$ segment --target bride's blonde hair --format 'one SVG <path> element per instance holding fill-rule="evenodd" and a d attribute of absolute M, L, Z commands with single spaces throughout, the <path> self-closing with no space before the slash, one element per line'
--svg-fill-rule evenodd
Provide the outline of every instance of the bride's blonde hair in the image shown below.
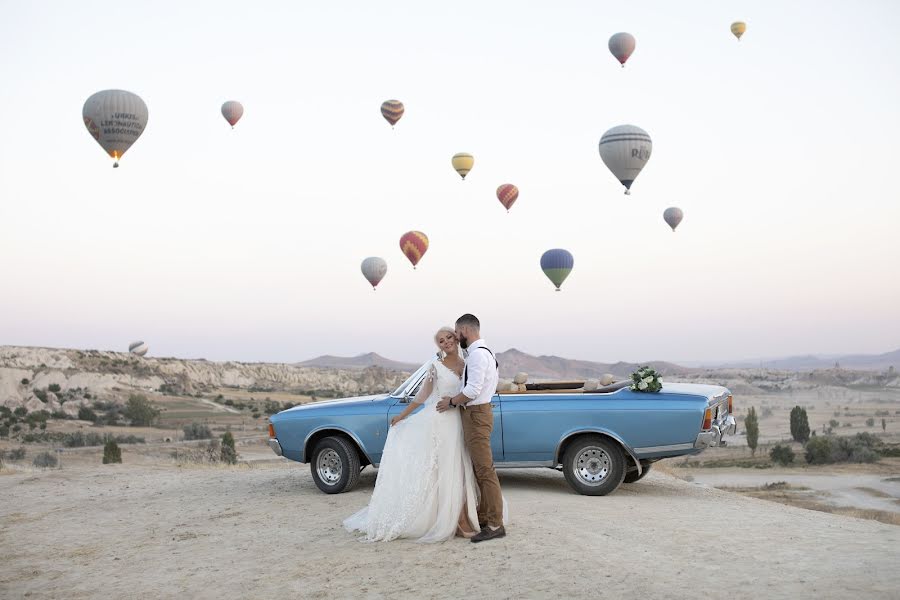
<path fill-rule="evenodd" d="M 448 326 L 442 326 L 434 335 L 434 341 L 437 346 L 439 351 L 438 353 L 441 359 L 445 358 L 446 354 L 439 346 L 438 339 L 442 333 L 450 333 L 455 339 L 456 335 L 455 329 Z"/>

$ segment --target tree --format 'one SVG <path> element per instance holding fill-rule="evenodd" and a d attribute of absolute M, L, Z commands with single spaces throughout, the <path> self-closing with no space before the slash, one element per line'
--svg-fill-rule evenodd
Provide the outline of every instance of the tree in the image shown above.
<path fill-rule="evenodd" d="M 751 450 L 753 457 L 758 445 L 759 431 L 758 420 L 755 407 L 750 407 L 744 421 L 745 425 L 747 443 Z"/>
<path fill-rule="evenodd" d="M 145 396 L 141 394 L 132 394 L 129 398 L 126 406 L 124 412 L 125 417 L 129 419 L 132 425 L 139 426 L 151 426 L 158 418 L 161 412 L 159 409 L 155 408 Z"/>
<path fill-rule="evenodd" d="M 236 464 L 237 460 L 237 453 L 235 447 L 235 441 L 231 431 L 226 431 L 222 437 L 221 450 L 221 461 L 230 464 Z"/>
<path fill-rule="evenodd" d="M 110 439 L 105 443 L 102 464 L 122 463 L 121 450 L 115 441 Z"/>
<path fill-rule="evenodd" d="M 873 427 L 875 423 L 875 421 L 873 417 L 870 417 L 866 419 L 866 425 L 869 427 Z"/>
<path fill-rule="evenodd" d="M 886 431 L 886 420 L 883 418 L 882 417 L 881 423 L 883 431 L 883 432 Z"/>
<path fill-rule="evenodd" d="M 790 427 L 792 438 L 796 441 L 803 443 L 808 442 L 810 435 L 810 430 L 807 413 L 805 409 L 799 406 L 795 406 L 791 411 L 790 416 Z"/>

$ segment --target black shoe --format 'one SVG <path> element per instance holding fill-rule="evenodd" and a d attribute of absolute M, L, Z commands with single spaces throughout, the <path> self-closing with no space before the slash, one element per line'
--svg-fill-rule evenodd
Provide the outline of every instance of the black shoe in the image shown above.
<path fill-rule="evenodd" d="M 498 529 L 493 529 L 489 527 L 485 527 L 471 539 L 472 543 L 476 543 L 506 536 L 505 528 L 501 525 Z"/>

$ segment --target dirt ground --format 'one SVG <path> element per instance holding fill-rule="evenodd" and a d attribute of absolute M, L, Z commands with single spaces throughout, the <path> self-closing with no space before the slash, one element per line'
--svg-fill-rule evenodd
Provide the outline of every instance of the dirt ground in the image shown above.
<path fill-rule="evenodd" d="M 726 594 L 730 598 L 896 598 L 900 582 L 900 527 L 786 506 L 683 481 L 657 472 L 604 498 L 574 495 L 559 472 L 543 469 L 501 471 L 501 483 L 510 506 L 511 522 L 507 538 L 476 545 L 458 538 L 429 547 L 406 541 L 364 545 L 342 529 L 341 520 L 366 504 L 374 486 L 375 471 L 367 468 L 358 487 L 349 493 L 328 497 L 315 488 L 306 466 L 273 457 L 264 446 L 239 446 L 245 462 L 233 467 L 176 465 L 169 457 L 125 446 L 122 465 L 100 466 L 97 448 L 63 454 L 63 469 L 40 470 L 24 465 L 0 471 L 0 598 L 248 598 L 384 598 L 510 598 L 585 597 L 695 598 L 700 594 Z"/>

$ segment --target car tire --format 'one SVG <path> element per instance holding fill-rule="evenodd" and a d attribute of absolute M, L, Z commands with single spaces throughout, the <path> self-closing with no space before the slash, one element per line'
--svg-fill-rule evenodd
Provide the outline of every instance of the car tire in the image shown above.
<path fill-rule="evenodd" d="M 642 479 L 651 469 L 651 464 L 643 464 L 641 473 L 639 475 L 637 469 L 627 472 L 622 482 L 628 484 L 634 483 Z"/>
<path fill-rule="evenodd" d="M 331 436 L 322 439 L 316 445 L 311 458 L 310 467 L 313 479 L 317 487 L 322 491 L 328 494 L 334 494 L 346 492 L 352 490 L 358 483 L 361 471 L 360 458 L 355 446 L 344 437 Z"/>
<path fill-rule="evenodd" d="M 570 486 L 579 494 L 597 496 L 607 495 L 616 489 L 622 482 L 625 476 L 625 457 L 618 443 L 597 435 L 587 435 L 577 438 L 565 451 L 563 462 L 563 472 Z"/>

